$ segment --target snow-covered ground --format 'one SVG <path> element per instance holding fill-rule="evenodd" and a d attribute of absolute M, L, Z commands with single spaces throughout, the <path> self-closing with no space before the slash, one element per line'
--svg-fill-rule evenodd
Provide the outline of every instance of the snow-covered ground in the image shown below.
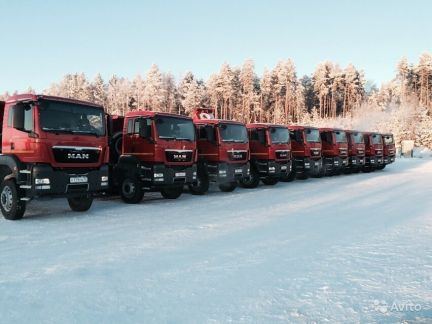
<path fill-rule="evenodd" d="M 127 205 L 114 198 L 96 201 L 90 213 L 78 214 L 71 212 L 63 199 L 30 203 L 28 217 L 18 222 L 0 220 L 0 323 L 23 323 L 46 322 L 51 323 L 204 322 L 286 322 L 305 323 L 394 322 L 403 320 L 428 323 L 432 322 L 432 160 L 418 159 L 403 159 L 380 172 L 300 181 L 252 190 L 240 189 L 232 193 L 222 193 L 215 190 L 205 196 L 198 197 L 185 194 L 176 201 L 162 200 L 158 194 L 152 194 L 139 205 Z"/>

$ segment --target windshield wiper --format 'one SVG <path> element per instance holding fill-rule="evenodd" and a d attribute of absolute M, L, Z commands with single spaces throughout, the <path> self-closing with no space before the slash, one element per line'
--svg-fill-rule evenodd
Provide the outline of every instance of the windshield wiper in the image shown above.
<path fill-rule="evenodd" d="M 63 129 L 57 129 L 45 128 L 41 128 L 45 131 L 54 133 L 58 135 L 58 134 L 63 133 L 69 134 L 73 134 L 75 133 L 71 130 Z"/>
<path fill-rule="evenodd" d="M 167 136 L 159 136 L 160 139 L 169 140 L 175 140 L 176 138 L 175 137 Z"/>
<path fill-rule="evenodd" d="M 86 134 L 93 135 L 97 137 L 101 136 L 100 134 L 95 131 L 82 131 L 77 130 L 73 131 L 73 133 Z"/>
<path fill-rule="evenodd" d="M 191 141 L 193 140 L 189 138 L 185 138 L 177 137 L 174 139 L 179 140 Z"/>

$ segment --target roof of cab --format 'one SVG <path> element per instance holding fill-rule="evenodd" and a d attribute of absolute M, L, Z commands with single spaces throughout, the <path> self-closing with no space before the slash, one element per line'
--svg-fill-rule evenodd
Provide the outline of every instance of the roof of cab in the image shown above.
<path fill-rule="evenodd" d="M 244 123 L 236 121 L 231 120 L 217 119 L 195 119 L 193 120 L 195 124 L 211 124 L 215 125 L 220 124 L 230 124 L 245 125 Z"/>
<path fill-rule="evenodd" d="M 6 103 L 11 103 L 19 101 L 36 101 L 41 99 L 48 100 L 66 102 L 75 104 L 86 105 L 100 108 L 104 108 L 101 105 L 91 102 L 74 99 L 62 97 L 54 96 L 43 95 L 31 94 L 21 94 L 17 95 L 14 95 L 9 97 L 6 101 Z"/>
<path fill-rule="evenodd" d="M 288 125 L 288 127 L 290 130 L 294 130 L 298 129 L 303 130 L 307 128 L 308 129 L 315 129 L 319 130 L 317 129 L 319 128 L 311 126 L 297 125 Z"/>
<path fill-rule="evenodd" d="M 280 124 L 264 123 L 250 123 L 246 124 L 247 128 L 267 128 L 272 127 L 289 128 L 287 127 L 289 126 Z"/>
<path fill-rule="evenodd" d="M 125 117 L 149 117 L 162 116 L 179 118 L 186 119 L 192 119 L 188 116 L 182 115 L 164 112 L 148 111 L 132 111 L 126 113 Z"/>

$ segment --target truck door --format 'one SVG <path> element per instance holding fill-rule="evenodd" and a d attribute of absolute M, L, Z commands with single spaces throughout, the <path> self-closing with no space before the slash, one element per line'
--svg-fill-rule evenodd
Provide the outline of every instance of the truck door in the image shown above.
<path fill-rule="evenodd" d="M 123 150 L 124 154 L 128 154 L 137 156 L 141 160 L 148 161 L 152 161 L 154 153 L 153 144 L 154 137 L 152 135 L 152 120 L 149 118 L 138 117 L 128 119 L 127 129 L 127 133 L 124 138 L 124 145 Z M 140 127 L 148 127 L 147 137 L 140 136 Z"/>
<path fill-rule="evenodd" d="M 15 154 L 22 162 L 33 162 L 37 154 L 36 146 L 36 142 L 35 140 L 37 136 L 34 132 L 34 119 L 35 110 L 33 105 L 29 103 L 24 103 L 18 102 L 7 109 L 8 113 L 7 120 L 7 127 L 4 127 L 5 131 L 3 135 L 2 144 L 3 142 L 3 154 Z"/>
<path fill-rule="evenodd" d="M 251 155 L 252 159 L 258 160 L 261 159 L 267 159 L 269 154 L 267 146 L 268 141 L 267 137 L 267 133 L 265 128 L 251 128 L 253 129 L 249 129 L 249 136 Z"/>

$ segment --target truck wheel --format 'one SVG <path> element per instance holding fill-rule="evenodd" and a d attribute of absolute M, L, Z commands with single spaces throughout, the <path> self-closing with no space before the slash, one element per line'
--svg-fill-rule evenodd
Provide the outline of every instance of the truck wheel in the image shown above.
<path fill-rule="evenodd" d="M 210 185 L 207 175 L 205 175 L 198 173 L 197 182 L 197 184 L 195 185 L 189 185 L 189 189 L 192 194 L 197 195 L 202 195 L 206 193 L 209 189 L 209 185 Z"/>
<path fill-rule="evenodd" d="M 384 165 L 381 165 L 375 168 L 378 170 L 383 170 L 384 169 L 386 165 L 382 164 Z"/>
<path fill-rule="evenodd" d="M 110 150 L 110 161 L 114 163 L 116 163 L 122 153 L 122 134 L 123 133 L 119 132 L 115 134 L 114 134 L 111 139 L 109 144 Z"/>
<path fill-rule="evenodd" d="M 294 169 L 287 175 L 285 175 L 281 176 L 279 180 L 283 182 L 289 182 L 293 181 L 296 177 L 296 171 Z"/>
<path fill-rule="evenodd" d="M 140 181 L 136 179 L 129 178 L 125 178 L 122 183 L 120 191 L 121 191 L 121 197 L 124 202 L 130 204 L 134 204 L 139 203 L 142 199 L 144 195 L 144 192 L 141 185 Z"/>
<path fill-rule="evenodd" d="M 229 183 L 225 183 L 219 184 L 219 189 L 223 192 L 231 192 L 235 190 L 237 186 L 237 182 L 227 182 Z"/>
<path fill-rule="evenodd" d="M 89 210 L 91 206 L 93 201 L 93 197 L 89 196 L 81 196 L 79 197 L 74 197 L 68 198 L 68 202 L 71 209 L 72 210 L 78 212 L 83 212 Z"/>
<path fill-rule="evenodd" d="M 18 220 L 22 218 L 25 212 L 26 206 L 25 202 L 20 200 L 20 197 L 14 180 L 6 180 L 1 184 L 0 189 L 0 207 L 3 215 L 5 219 L 10 220 Z"/>
<path fill-rule="evenodd" d="M 302 180 L 307 180 L 309 177 L 308 173 L 304 172 L 303 172 L 299 174 L 297 174 L 297 179 Z"/>
<path fill-rule="evenodd" d="M 245 188 L 256 188 L 259 184 L 260 179 L 259 176 L 258 172 L 253 168 L 251 168 L 250 173 L 250 175 L 246 177 L 243 177 L 240 181 L 241 186 Z"/>
<path fill-rule="evenodd" d="M 165 199 L 176 199 L 180 197 L 182 193 L 183 189 L 183 188 L 179 186 L 174 186 L 176 187 L 170 187 L 162 188 L 160 192 Z"/>
<path fill-rule="evenodd" d="M 262 178 L 262 182 L 266 185 L 273 185 L 277 184 L 279 180 L 278 178 L 271 177 L 267 177 L 263 179 Z"/>

